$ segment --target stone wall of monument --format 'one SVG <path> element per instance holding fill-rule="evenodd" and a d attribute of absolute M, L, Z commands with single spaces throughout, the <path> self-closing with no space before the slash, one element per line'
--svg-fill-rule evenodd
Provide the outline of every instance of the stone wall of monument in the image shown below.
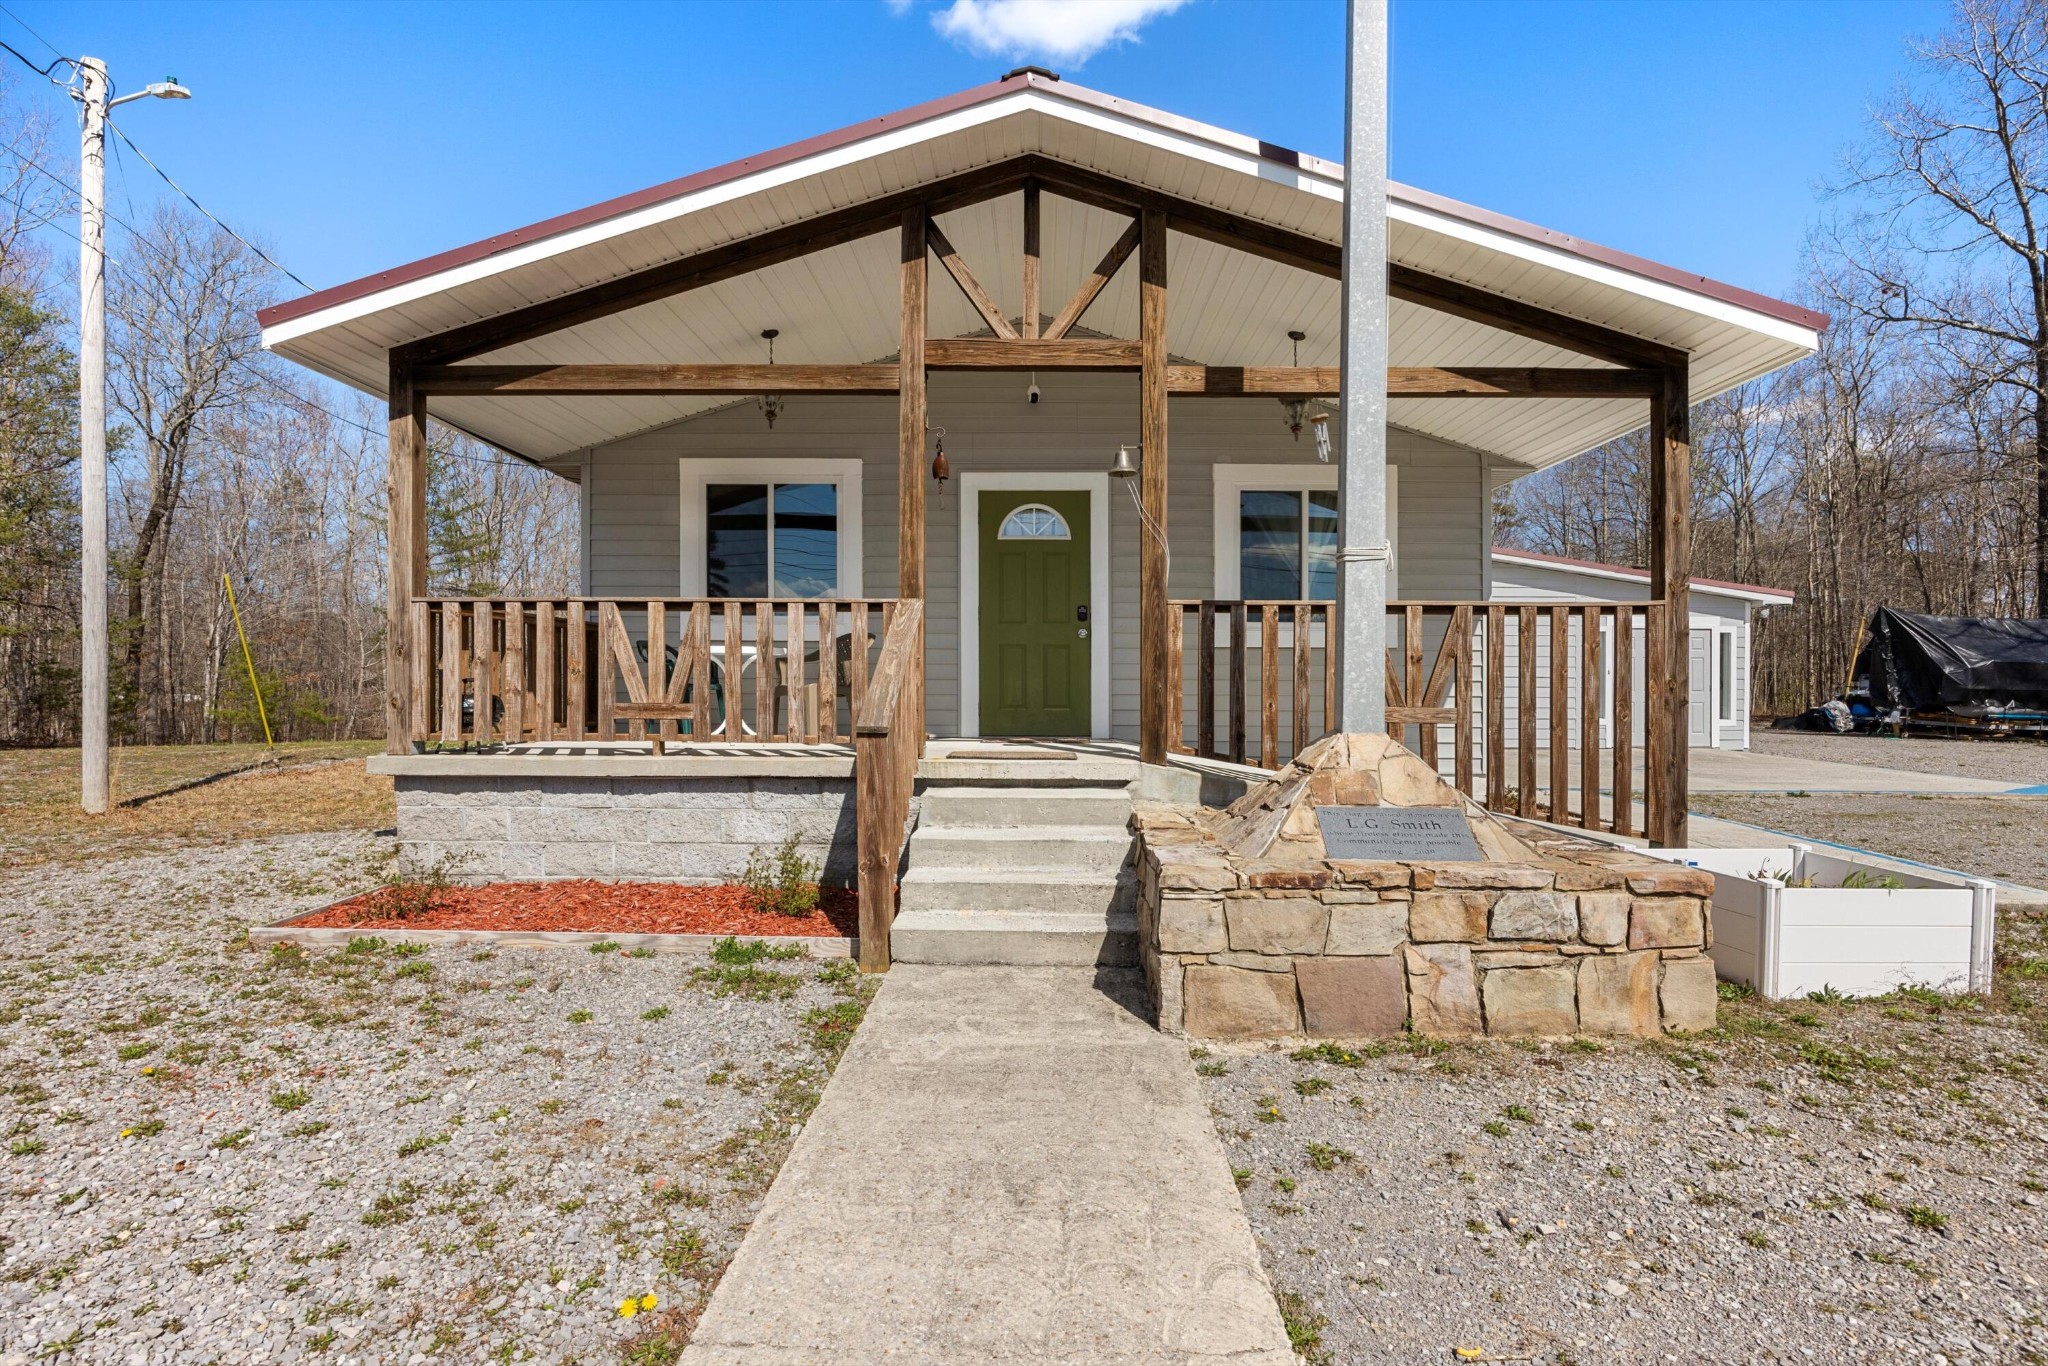
<path fill-rule="evenodd" d="M 1247 858 L 1227 852 L 1199 813 L 1151 807 L 1138 812 L 1141 954 L 1161 1029 L 1200 1039 L 1365 1038 L 1409 1030 L 1432 1037 L 1650 1035 L 1712 1028 L 1718 999 L 1710 945 L 1712 875 L 1614 847 L 1558 836 L 1532 825 L 1514 833 L 1537 854 L 1534 860 L 1426 863 Z"/>

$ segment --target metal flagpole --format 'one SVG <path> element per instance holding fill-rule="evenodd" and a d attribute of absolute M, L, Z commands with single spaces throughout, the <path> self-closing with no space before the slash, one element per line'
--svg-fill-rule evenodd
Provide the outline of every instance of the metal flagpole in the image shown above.
<path fill-rule="evenodd" d="M 1347 733 L 1386 734 L 1385 661 L 1389 555 L 1385 493 L 1388 331 L 1386 232 L 1387 128 L 1387 0 L 1349 0 L 1341 376 L 1343 438 L 1339 471 L 1340 544 L 1338 551 L 1337 730 Z"/>

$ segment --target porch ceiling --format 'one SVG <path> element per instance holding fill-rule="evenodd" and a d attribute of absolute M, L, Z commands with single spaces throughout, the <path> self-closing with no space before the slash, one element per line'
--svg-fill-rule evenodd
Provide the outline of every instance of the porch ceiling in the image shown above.
<path fill-rule="evenodd" d="M 1034 154 L 1336 243 L 1340 238 L 1341 167 L 1041 77 L 1019 76 L 265 311 L 264 344 L 299 363 L 371 394 L 384 393 L 390 348 L 667 261 L 972 169 Z M 1808 354 L 1825 320 L 1804 311 L 1395 185 L 1389 210 L 1392 261 L 1691 352 L 1692 398 L 1706 398 Z M 777 361 L 808 363 L 881 361 L 897 351 L 897 245 L 885 232 L 475 358 L 506 363 L 745 363 L 766 359 L 759 331 L 778 327 Z M 1302 364 L 1337 364 L 1339 282 L 1196 238 L 1169 236 L 1168 351 L 1210 365 L 1270 365 L 1290 362 L 1289 328 L 1306 331 Z M 1643 425 L 1647 405 L 1627 399 L 1395 400 L 1390 411 L 1400 425 L 1536 469 Z M 722 397 L 434 397 L 431 413 L 525 457 L 545 461 L 727 404 Z M 1398 300 L 1392 304 L 1391 362 L 1397 365 L 1598 366 L 1582 356 Z M 1042 201 L 1043 312 L 1054 313 L 1124 228 L 1124 217 L 1046 191 Z M 1021 194 L 942 214 L 938 222 L 991 294 L 1015 314 L 1022 291 Z M 1136 264 L 1128 262 L 1082 320 L 1105 335 L 1137 335 Z M 984 324 L 942 271 L 932 273 L 930 335 L 971 336 Z"/>

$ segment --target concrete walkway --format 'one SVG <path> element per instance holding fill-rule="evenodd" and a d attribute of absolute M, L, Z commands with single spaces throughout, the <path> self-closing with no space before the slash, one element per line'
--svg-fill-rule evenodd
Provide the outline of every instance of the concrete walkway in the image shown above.
<path fill-rule="evenodd" d="M 1288 1366 L 1295 1363 L 1220 1143 L 1196 1088 L 1184 1048 L 1135 1016 L 1135 979 L 1092 969 L 898 966 L 890 971 L 854 1042 L 772 1188 L 681 1360 L 688 1366 L 821 1366 L 825 1363 L 1211 1363 Z"/>

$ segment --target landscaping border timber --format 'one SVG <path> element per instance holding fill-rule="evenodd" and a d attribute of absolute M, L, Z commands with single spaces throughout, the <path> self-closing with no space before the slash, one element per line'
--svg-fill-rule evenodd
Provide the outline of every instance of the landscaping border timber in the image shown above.
<path fill-rule="evenodd" d="M 376 938 L 388 943 L 433 946 L 484 944 L 504 948 L 548 948 L 581 947 L 608 942 L 617 944 L 621 950 L 649 949 L 659 953 L 705 953 L 725 938 L 802 946 L 811 957 L 825 959 L 852 958 L 857 950 L 857 939 L 837 936 L 779 936 L 742 934 L 650 933 L 420 929 L 371 925 L 332 927 L 307 926 L 300 923 L 343 903 L 335 902 L 280 922 L 250 929 L 247 936 L 252 945 L 265 948 L 288 943 L 311 948 L 342 948 L 359 939 Z"/>

